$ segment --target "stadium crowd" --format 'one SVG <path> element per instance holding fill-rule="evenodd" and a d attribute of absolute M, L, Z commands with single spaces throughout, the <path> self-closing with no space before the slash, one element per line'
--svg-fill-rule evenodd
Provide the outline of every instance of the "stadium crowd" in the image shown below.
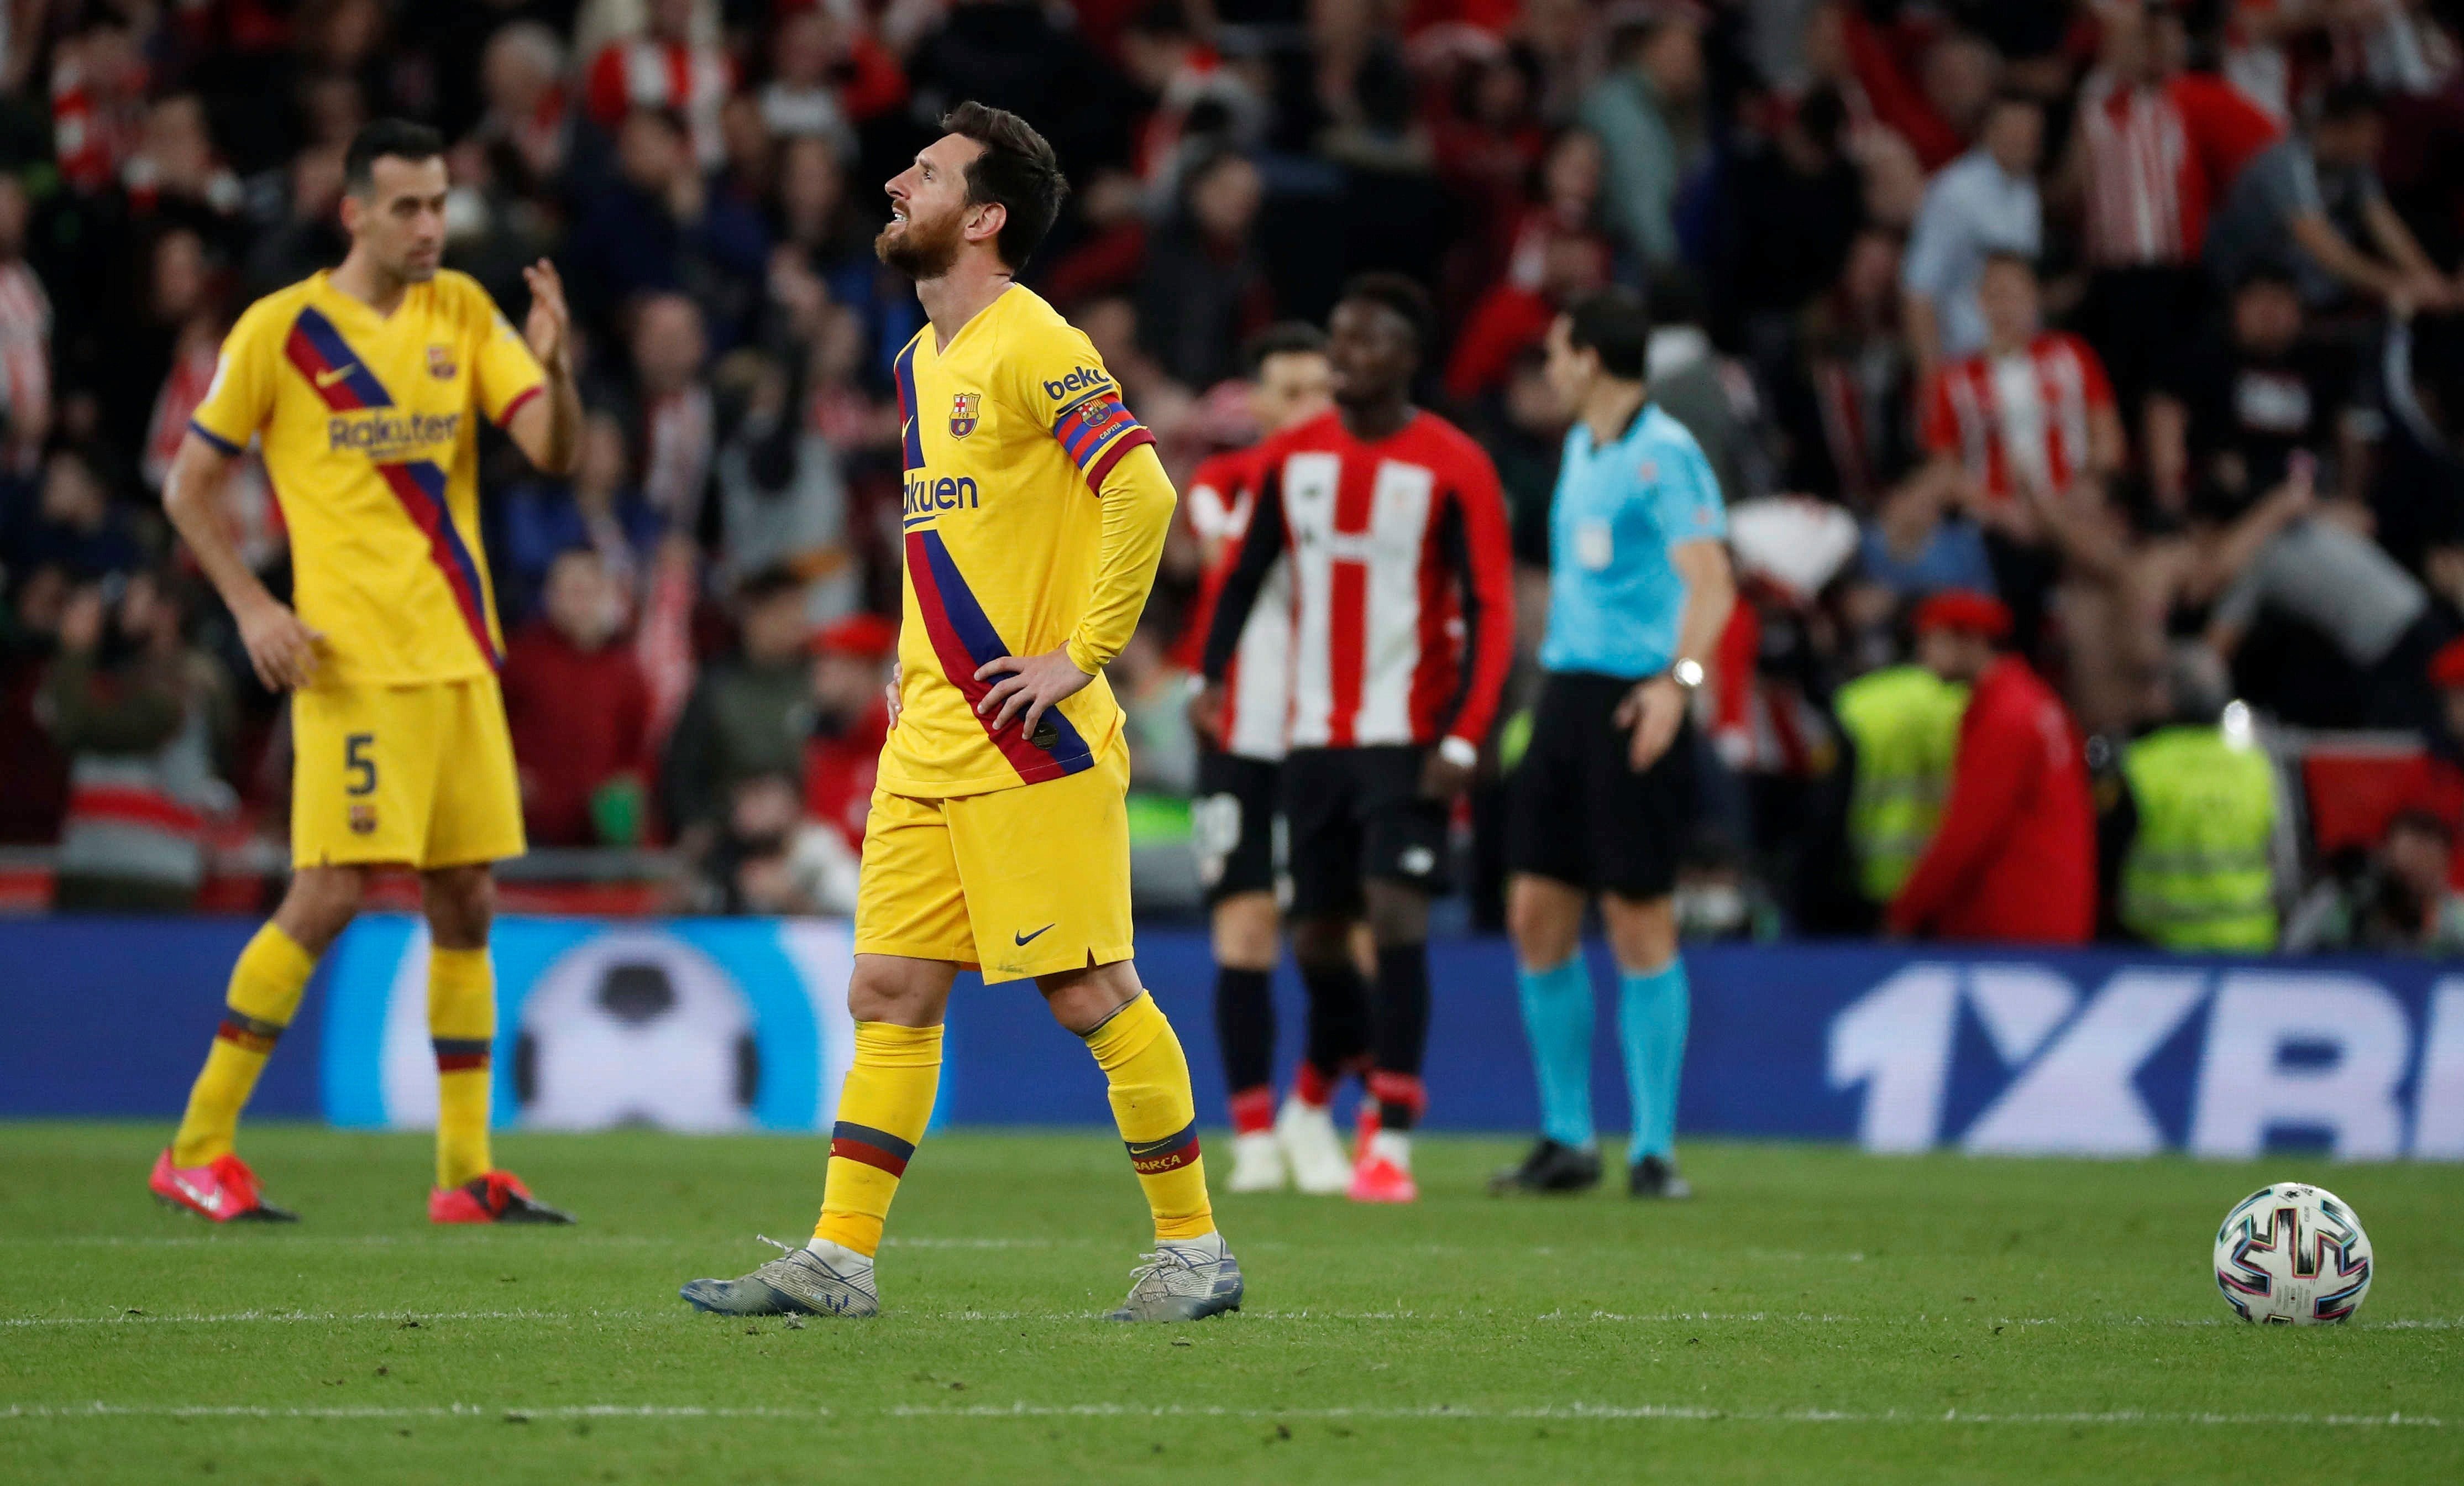
<path fill-rule="evenodd" d="M 534 846 L 658 846 L 692 867 L 678 905 L 721 911 L 842 908 L 849 899 L 897 613 L 900 455 L 891 360 L 922 322 L 910 284 L 873 260 L 886 181 L 962 98 L 1015 109 L 1051 137 L 1076 190 L 1026 280 L 1088 331 L 1177 475 L 1251 436 L 1241 346 L 1280 320 L 1320 321 L 1348 275 L 1394 269 L 1429 286 L 1445 330 L 1422 397 L 1480 434 L 1508 493 L 1528 654 L 1536 643 L 1563 411 L 1542 374 L 1541 340 L 1560 307 L 1612 281 L 1648 291 L 1653 398 L 1693 430 L 1725 485 L 1743 598 L 1706 686 L 1705 812 L 1681 900 L 1695 931 L 1980 933 L 1902 895 L 1948 799 L 1966 691 L 1914 662 L 1925 633 L 1982 643 L 2040 674 L 2098 815 L 2100 866 L 2074 916 L 2089 931 L 2190 945 L 2464 947 L 2464 905 L 2449 886 L 2463 781 L 2464 588 L 2464 5 L 2452 0 L 1662 0 L 1605 6 L 1563 0 L 18 0 L 0 45 L 0 842 L 55 843 L 62 905 L 170 904 L 193 898 L 209 844 L 279 834 L 289 760 L 281 715 L 159 515 L 160 484 L 232 318 L 253 298 L 339 259 L 342 142 L 371 116 L 429 121 L 453 141 L 451 253 L 518 321 L 524 262 L 553 255 L 574 296 L 588 424 L 576 477 L 543 483 L 487 444 L 487 548 L 508 646 L 503 676 Z M 2355 860 L 2288 865 L 2278 781 L 2233 762 L 2273 727 L 2409 732 L 2431 758 Z M 1140 636 L 1111 673 L 1132 721 L 1138 790 L 1185 797 L 1196 763 L 1175 653 L 1200 578 L 1196 535 L 1180 532 Z M 1500 774 L 1519 756 L 1509 715 L 1468 813 L 1475 918 L 1495 912 Z M 261 474 L 234 483 L 231 528 L 280 592 L 282 512 Z M 2071 797 L 2014 781 L 1992 803 L 1997 835 Z"/>

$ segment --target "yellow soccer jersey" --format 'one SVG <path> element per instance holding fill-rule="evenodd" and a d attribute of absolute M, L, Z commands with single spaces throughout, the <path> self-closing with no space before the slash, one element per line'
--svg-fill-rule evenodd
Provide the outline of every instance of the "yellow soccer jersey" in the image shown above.
<path fill-rule="evenodd" d="M 229 454 L 256 436 L 289 532 L 295 575 L 295 607 L 304 624 L 325 635 L 321 661 L 339 680 L 358 684 L 411 684 L 488 675 L 501 659 L 501 636 L 482 552 L 476 493 L 476 410 L 500 425 L 543 385 L 542 370 L 522 339 L 473 279 L 450 270 L 409 289 L 389 317 L 332 286 L 324 271 L 253 303 L 226 337 L 211 388 L 191 419 L 194 432 Z"/>
<path fill-rule="evenodd" d="M 1089 610 L 1100 554 L 1104 502 L 1096 495 L 1115 462 L 1154 438 L 1130 413 L 1090 342 L 1038 295 L 1013 285 L 960 328 L 944 350 L 929 323 L 895 359 L 905 465 L 901 713 L 880 758 L 879 785 L 893 793 L 925 798 L 968 795 L 1040 782 L 1090 768 L 1115 745 L 1124 717 L 1103 675 L 1049 711 L 1031 739 L 1015 720 L 998 734 L 972 709 L 994 683 L 975 679 L 976 668 L 1001 655 L 1046 653 L 1071 639 Z"/>

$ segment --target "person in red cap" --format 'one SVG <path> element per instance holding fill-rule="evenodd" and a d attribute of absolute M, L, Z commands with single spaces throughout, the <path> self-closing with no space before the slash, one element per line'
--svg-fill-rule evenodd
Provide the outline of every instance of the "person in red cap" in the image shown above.
<path fill-rule="evenodd" d="M 885 685 L 898 640 L 897 622 L 876 613 L 858 611 L 817 631 L 809 642 L 815 727 L 805 748 L 804 813 L 838 830 L 852 849 L 860 853 L 881 749 L 890 724 Z"/>
<path fill-rule="evenodd" d="M 1893 933 L 1949 940 L 2077 943 L 2092 938 L 2096 914 L 2095 819 L 2082 752 L 2070 717 L 2056 694 L 2017 656 L 2000 649 L 2011 629 L 2011 612 L 1999 601 L 1979 593 L 1955 589 L 1931 597 L 1917 610 L 1918 659 L 1943 679 L 1969 685 L 1972 697 L 1963 717 L 1949 796 L 1936 834 L 1887 912 Z"/>

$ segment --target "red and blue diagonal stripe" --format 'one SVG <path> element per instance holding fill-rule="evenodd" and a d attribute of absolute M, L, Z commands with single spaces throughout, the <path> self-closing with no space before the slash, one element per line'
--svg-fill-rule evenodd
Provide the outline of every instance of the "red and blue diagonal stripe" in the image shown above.
<path fill-rule="evenodd" d="M 906 533 L 906 563 L 925 629 L 946 676 L 973 709 L 995 684 L 976 677 L 978 667 L 1014 653 L 1001 639 L 957 569 L 938 531 L 927 529 Z M 1045 710 L 1042 721 L 1054 730 L 1050 746 L 1035 744 L 1017 723 L 996 730 L 991 716 L 979 715 L 988 736 L 1026 784 L 1031 784 L 1089 769 L 1094 761 L 1086 740 L 1057 706 Z"/>
<path fill-rule="evenodd" d="M 473 555 L 451 517 L 448 472 L 431 460 L 371 461 L 416 527 L 428 538 L 431 555 L 481 654 L 495 668 L 503 662 L 488 625 L 486 588 Z M 327 317 L 312 306 L 301 309 L 284 344 L 285 356 L 332 410 L 345 411 L 395 407 L 387 391 Z"/>
<path fill-rule="evenodd" d="M 902 426 L 904 469 L 911 472 L 922 469 L 924 465 L 913 367 L 915 342 L 912 341 L 896 355 L 893 367 L 895 388 Z"/>
<path fill-rule="evenodd" d="M 1106 388 L 1079 400 L 1057 414 L 1051 427 L 1054 437 L 1082 471 L 1090 488 L 1100 490 L 1102 481 L 1118 459 L 1136 447 L 1155 443 L 1152 433 L 1138 422 L 1122 402 L 1116 388 Z"/>

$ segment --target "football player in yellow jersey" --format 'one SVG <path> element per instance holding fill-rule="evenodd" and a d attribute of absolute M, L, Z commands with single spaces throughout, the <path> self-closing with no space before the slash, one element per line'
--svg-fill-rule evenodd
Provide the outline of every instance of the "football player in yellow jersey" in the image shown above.
<path fill-rule="evenodd" d="M 876 1314 L 873 1263 L 893 1192 L 928 1124 L 938 1078 L 945 1008 L 958 969 L 979 967 L 989 984 L 1031 980 L 1061 1025 L 1083 1038 L 1107 1076 L 1115 1120 L 1153 1212 L 1156 1241 L 1115 1320 L 1192 1320 L 1240 1306 L 1242 1273 L 1215 1228 L 1198 1145 L 1188 1064 L 1172 1029 L 1133 967 L 1123 715 L 1101 672 L 1132 636 L 1149 591 L 1177 499 L 1152 447 L 1088 339 L 1012 277 L 1048 230 L 1067 188 L 1050 145 L 1018 116 L 969 101 L 941 120 L 945 133 L 888 185 L 892 219 L 875 243 L 881 260 L 913 277 L 930 322 L 896 359 L 906 464 L 905 570 L 897 703 L 867 824 L 848 995 L 856 1050 L 839 1099 L 820 1219 L 811 1241 L 737 1280 L 695 1279 L 681 1294 L 696 1307 L 725 1314 Z"/>
<path fill-rule="evenodd" d="M 429 1011 L 439 1086 L 436 1175 L 429 1209 L 432 1222 L 571 1222 L 492 1164 L 488 1137 L 495 1009 L 488 947 L 495 861 L 526 850 L 510 741 L 496 676 L 502 640 L 480 547 L 476 487 L 476 418 L 496 422 L 539 470 L 561 475 L 574 465 L 581 419 L 561 284 L 545 261 L 525 271 L 533 297 L 524 332 L 517 333 L 475 281 L 441 268 L 448 176 L 442 137 L 421 125 L 388 120 L 364 126 L 347 147 L 341 221 L 353 244 L 342 265 L 256 301 L 234 325 L 165 487 L 167 514 L 231 610 L 260 680 L 292 693 L 294 875 L 281 905 L 238 957 L 222 1023 L 173 1143 L 157 1162 L 149 1186 L 161 1199 L 217 1222 L 284 1218 L 232 1149 L 238 1115 L 319 959 L 356 915 L 372 869 L 391 865 L 417 869 L 430 936 Z M 220 510 L 231 464 L 255 439 L 289 526 L 295 605 L 278 602 L 235 553 Z"/>

